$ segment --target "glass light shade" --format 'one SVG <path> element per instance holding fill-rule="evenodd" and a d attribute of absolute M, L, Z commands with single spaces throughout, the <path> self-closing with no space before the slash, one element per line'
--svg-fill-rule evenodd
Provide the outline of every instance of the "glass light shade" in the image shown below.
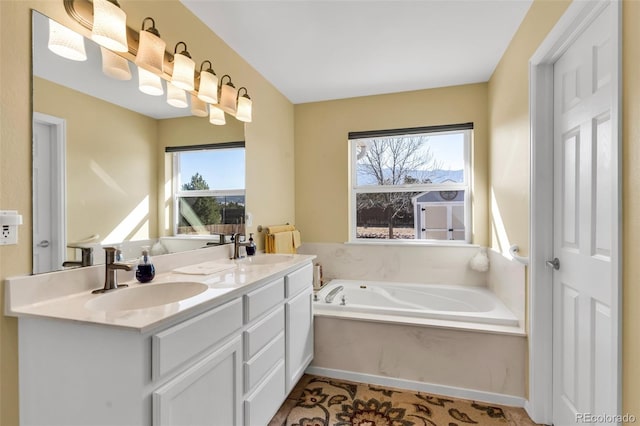
<path fill-rule="evenodd" d="M 83 36 L 52 20 L 49 20 L 49 34 L 48 47 L 52 52 L 64 58 L 76 61 L 86 61 L 87 57 L 85 49 L 84 40 Z"/>
<path fill-rule="evenodd" d="M 241 95 L 238 99 L 237 106 L 236 119 L 245 122 L 252 122 L 252 100 L 249 98 Z"/>
<path fill-rule="evenodd" d="M 160 77 L 142 68 L 138 67 L 139 85 L 139 90 L 144 93 L 155 96 L 161 96 L 164 92 L 161 79 Z"/>
<path fill-rule="evenodd" d="M 165 52 L 166 44 L 161 38 L 146 30 L 143 30 L 139 32 L 140 38 L 138 51 L 135 60 L 136 65 L 154 73 L 159 74 L 163 73 L 164 56 Z"/>
<path fill-rule="evenodd" d="M 112 78 L 119 80 L 130 80 L 132 76 L 129 66 L 129 61 L 106 48 L 100 47 L 102 55 L 102 69 L 104 74 Z"/>
<path fill-rule="evenodd" d="M 200 82 L 198 94 L 198 98 L 205 102 L 212 104 L 218 104 L 218 77 L 214 74 L 208 71 L 204 71 L 200 73 Z"/>
<path fill-rule="evenodd" d="M 184 108 L 188 107 L 187 97 L 186 96 L 186 92 L 183 90 L 170 83 L 167 83 L 167 102 L 168 104 L 177 108 Z"/>
<path fill-rule="evenodd" d="M 236 115 L 236 107 L 237 90 L 232 85 L 226 84 L 221 86 L 220 108 L 231 115 Z"/>
<path fill-rule="evenodd" d="M 225 125 L 226 123 L 224 112 L 224 111 L 213 105 L 210 105 L 209 111 L 210 110 L 209 120 L 211 124 L 218 125 Z"/>
<path fill-rule="evenodd" d="M 100 45 L 117 52 L 127 52 L 128 50 L 126 27 L 126 13 L 116 5 L 107 0 L 93 0 L 93 6 L 94 16 L 92 34 L 91 38 Z"/>
<path fill-rule="evenodd" d="M 191 93 L 191 113 L 195 116 L 201 117 L 205 117 L 209 115 L 209 113 L 207 110 L 207 104 L 203 101 Z"/>
<path fill-rule="evenodd" d="M 177 52 L 174 56 L 174 65 L 172 78 L 171 82 L 178 88 L 188 91 L 192 91 L 194 87 L 195 62 L 190 58 Z"/>

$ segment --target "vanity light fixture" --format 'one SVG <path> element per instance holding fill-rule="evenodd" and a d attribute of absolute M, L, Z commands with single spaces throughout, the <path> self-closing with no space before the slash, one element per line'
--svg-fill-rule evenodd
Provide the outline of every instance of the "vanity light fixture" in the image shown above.
<path fill-rule="evenodd" d="M 199 81 L 198 98 L 203 101 L 212 104 L 218 104 L 218 78 L 213 69 L 210 60 L 206 60 L 201 63 L 200 70 Z M 208 68 L 204 68 L 205 63 L 208 63 Z"/>
<path fill-rule="evenodd" d="M 144 93 L 154 96 L 161 96 L 164 92 L 161 79 L 160 77 L 142 68 L 138 67 L 139 86 L 139 90 Z"/>
<path fill-rule="evenodd" d="M 237 91 L 234 86 L 229 75 L 225 75 L 220 79 L 219 86 L 219 97 L 220 101 L 219 106 L 222 110 L 230 114 L 235 116 L 236 112 L 237 104 L 236 106 Z M 227 76 L 228 80 L 227 84 L 222 83 Z"/>
<path fill-rule="evenodd" d="M 160 38 L 160 34 L 155 27 L 155 22 L 152 17 L 147 17 L 143 20 L 139 38 L 138 50 L 135 59 L 136 65 L 161 76 L 163 72 L 163 68 L 166 43 Z M 145 23 L 151 22 L 151 27 L 145 29 Z"/>
<path fill-rule="evenodd" d="M 48 48 L 54 53 L 66 59 L 77 61 L 86 61 L 87 57 L 85 49 L 84 40 L 83 36 L 64 26 L 53 20 L 49 19 L 49 31 Z"/>
<path fill-rule="evenodd" d="M 218 125 L 225 125 L 226 123 L 225 115 L 223 110 L 218 107 L 214 105 L 210 105 L 209 109 L 210 111 L 209 120 L 211 124 Z"/>
<path fill-rule="evenodd" d="M 167 82 L 167 102 L 168 104 L 177 108 L 184 108 L 188 107 L 186 92 L 180 88 L 176 86 L 170 82 Z"/>
<path fill-rule="evenodd" d="M 200 117 L 205 117 L 209 115 L 207 108 L 207 104 L 196 96 L 191 93 L 191 111 L 192 115 Z"/>
<path fill-rule="evenodd" d="M 208 115 L 211 123 L 222 126 L 226 123 L 225 112 L 244 122 L 252 122 L 252 100 L 243 86 L 244 94 L 239 95 L 228 74 L 218 79 L 209 60 L 201 63 L 200 72 L 195 71 L 195 63 L 188 52 L 186 43 L 181 41 L 175 45 L 173 54 L 162 50 L 166 49 L 166 43 L 161 40 L 153 18 L 147 17 L 143 21 L 139 32 L 126 25 L 126 15 L 116 0 L 63 0 L 64 8 L 69 17 L 91 32 L 91 38 L 103 47 L 124 58 L 134 57 L 138 72 L 139 88 L 143 93 L 156 96 L 164 94 L 162 79 L 172 83 L 177 87 L 191 94 L 192 113 L 197 116 L 207 116 L 206 103 L 210 104 Z M 107 52 L 103 51 L 103 68 L 105 73 L 115 78 L 128 78 L 128 73 L 125 68 L 113 65 L 112 58 L 107 59 Z M 189 103 L 184 92 L 184 99 L 180 95 L 180 101 L 172 99 L 176 96 L 168 96 L 174 103 L 178 103 L 181 107 L 187 107 Z M 86 54 L 72 54 L 78 60 L 85 60 Z M 194 91 L 196 78 L 198 81 L 198 91 Z M 84 51 L 83 47 L 73 49 L 79 52 Z M 178 53 L 181 44 L 184 48 Z M 67 58 L 63 53 L 55 52 Z"/>
<path fill-rule="evenodd" d="M 191 56 L 187 50 L 187 45 L 183 42 L 179 42 L 175 45 L 173 60 L 174 64 L 171 82 L 178 88 L 188 91 L 194 91 L 195 62 L 191 58 Z M 178 53 L 178 45 L 184 45 L 184 50 Z"/>
<path fill-rule="evenodd" d="M 102 69 L 104 74 L 112 78 L 119 80 L 130 80 L 132 77 L 131 71 L 129 67 L 129 61 L 122 57 L 116 54 L 110 50 L 100 46 L 102 57 Z"/>
<path fill-rule="evenodd" d="M 91 38 L 100 45 L 117 52 L 128 52 L 126 22 L 126 14 L 120 7 L 117 0 L 93 0 L 93 25 Z"/>
<path fill-rule="evenodd" d="M 236 119 L 245 122 L 252 122 L 252 101 L 248 94 L 246 87 L 242 87 L 238 89 L 237 102 L 237 110 L 235 115 Z M 245 93 L 241 96 L 240 94 L 243 89 Z"/>

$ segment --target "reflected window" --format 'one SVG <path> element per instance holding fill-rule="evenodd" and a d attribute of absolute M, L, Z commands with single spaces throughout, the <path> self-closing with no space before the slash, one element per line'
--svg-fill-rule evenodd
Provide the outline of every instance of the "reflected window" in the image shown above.
<path fill-rule="evenodd" d="M 351 241 L 409 240 L 470 242 L 470 224 L 471 220 L 470 203 L 470 152 L 473 123 L 455 125 L 350 133 L 349 138 L 351 157 Z"/>
<path fill-rule="evenodd" d="M 224 143 L 194 147 L 167 148 L 167 152 L 173 152 L 174 200 L 174 235 L 200 235 L 244 233 L 245 199 L 245 152 L 244 143 Z"/>

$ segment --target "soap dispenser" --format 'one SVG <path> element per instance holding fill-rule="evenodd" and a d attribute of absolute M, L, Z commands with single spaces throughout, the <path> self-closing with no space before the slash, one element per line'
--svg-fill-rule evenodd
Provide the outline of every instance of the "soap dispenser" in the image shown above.
<path fill-rule="evenodd" d="M 255 255 L 256 251 L 256 246 L 254 242 L 253 235 L 253 233 L 250 233 L 249 243 L 245 246 L 247 256 L 251 256 Z"/>
<path fill-rule="evenodd" d="M 135 275 L 137 280 L 142 283 L 146 283 L 151 281 L 155 276 L 155 268 L 151 261 L 151 257 L 149 255 L 148 250 L 143 250 L 136 269 Z"/>

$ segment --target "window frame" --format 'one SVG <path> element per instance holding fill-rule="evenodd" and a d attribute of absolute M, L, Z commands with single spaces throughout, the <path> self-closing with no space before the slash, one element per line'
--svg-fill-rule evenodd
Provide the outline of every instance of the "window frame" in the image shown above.
<path fill-rule="evenodd" d="M 240 196 L 245 197 L 245 215 L 246 213 L 246 181 L 245 188 L 218 190 L 214 189 L 206 190 L 190 190 L 186 191 L 180 189 L 181 174 L 179 157 L 181 153 L 192 153 L 198 151 L 207 151 L 227 149 L 236 149 L 241 148 L 246 151 L 245 142 L 229 142 L 215 144 L 172 147 L 165 148 L 165 152 L 171 154 L 172 170 L 172 206 L 173 210 L 171 227 L 173 236 L 184 238 L 201 238 L 209 234 L 178 234 L 179 214 L 179 203 L 181 198 L 236 196 Z"/>
<path fill-rule="evenodd" d="M 349 203 L 350 208 L 349 229 L 349 243 L 370 244 L 411 244 L 434 245 L 472 245 L 472 208 L 471 204 L 473 183 L 473 177 L 471 156 L 473 140 L 473 122 L 460 124 L 374 131 L 352 132 L 348 133 L 350 178 Z M 388 185 L 357 185 L 357 140 L 389 136 L 411 136 L 427 134 L 457 134 L 462 132 L 464 136 L 463 146 L 464 166 L 463 177 L 464 183 L 431 183 Z M 465 240 L 412 239 L 393 239 L 357 238 L 357 195 L 364 193 L 409 192 L 429 192 L 432 191 L 464 191 L 463 203 L 465 207 L 464 212 Z M 414 217 L 414 228 L 417 219 Z"/>

